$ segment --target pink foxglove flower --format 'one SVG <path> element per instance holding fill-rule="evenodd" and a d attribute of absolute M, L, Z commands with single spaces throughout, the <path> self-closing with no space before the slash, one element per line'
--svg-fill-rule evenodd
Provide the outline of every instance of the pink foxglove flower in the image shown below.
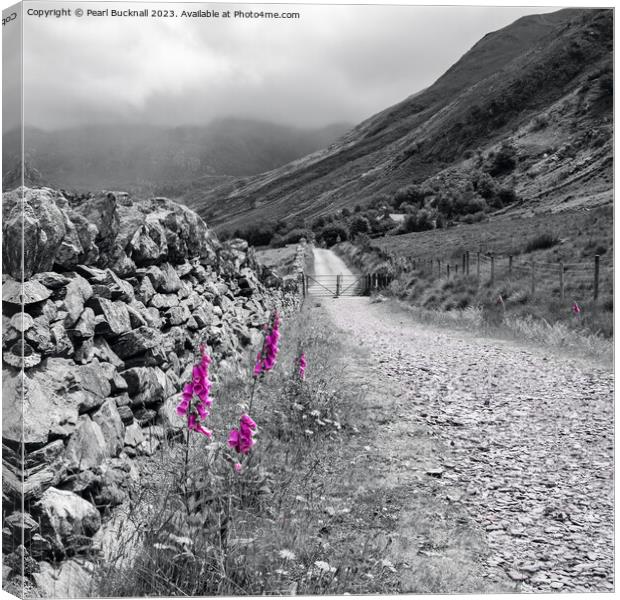
<path fill-rule="evenodd" d="M 242 466 L 240 462 L 239 464 L 238 462 L 234 464 L 234 469 L 236 472 L 240 472 L 242 470 Z"/>
<path fill-rule="evenodd" d="M 579 316 L 582 310 L 578 303 L 577 302 L 573 302 L 572 307 L 572 311 L 575 316 Z"/>
<path fill-rule="evenodd" d="M 270 330 L 265 337 L 261 351 L 257 354 L 257 360 L 253 372 L 255 378 L 265 373 L 274 368 L 279 350 L 279 342 L 280 334 L 279 329 L 281 321 L 278 311 L 274 311 Z"/>
<path fill-rule="evenodd" d="M 212 400 L 209 395 L 212 384 L 208 377 L 208 367 L 212 360 L 210 356 L 207 354 L 205 346 L 200 345 L 201 359 L 193 368 L 192 373 L 192 381 L 184 386 L 182 393 L 181 400 L 176 409 L 177 414 L 187 417 L 187 424 L 189 429 L 202 434 L 211 438 L 212 432 L 205 428 L 202 423 L 208 417 L 209 413 L 207 409 L 212 405 Z"/>
<path fill-rule="evenodd" d="M 299 376 L 302 381 L 305 380 L 305 372 L 307 365 L 306 357 L 304 352 L 302 352 L 299 358 L 298 365 L 299 363 Z"/>
<path fill-rule="evenodd" d="M 232 428 L 229 434 L 228 442 L 228 446 L 236 451 L 237 453 L 247 455 L 252 447 L 255 443 L 253 437 L 257 429 L 256 423 L 247 415 L 243 415 L 240 420 L 239 428 Z"/>

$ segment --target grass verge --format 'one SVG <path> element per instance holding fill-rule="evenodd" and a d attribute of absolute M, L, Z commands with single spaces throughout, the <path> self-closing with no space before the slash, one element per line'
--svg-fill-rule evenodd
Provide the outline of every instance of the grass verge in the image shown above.
<path fill-rule="evenodd" d="M 491 318 L 482 307 L 470 307 L 448 310 L 430 309 L 413 305 L 406 301 L 397 300 L 399 306 L 420 322 L 442 327 L 457 328 L 492 336 L 500 337 L 542 345 L 555 350 L 566 351 L 577 356 L 599 360 L 611 364 L 613 360 L 613 340 L 592 332 L 587 327 L 569 326 L 565 322 L 558 321 L 551 323 L 545 320 L 531 316 L 505 313 L 496 310 Z"/>
<path fill-rule="evenodd" d="M 282 346 L 277 365 L 256 388 L 251 413 L 259 428 L 257 442 L 238 474 L 232 467 L 225 436 L 242 411 L 247 410 L 252 357 L 248 357 L 245 375 L 227 375 L 214 385 L 211 427 L 214 432 L 213 442 L 193 433 L 186 444 L 186 430 L 163 441 L 155 454 L 142 466 L 141 479 L 136 485 L 127 519 L 134 534 L 98 565 L 96 596 L 199 596 L 224 595 L 376 593 L 388 591 L 385 581 L 392 574 L 383 567 L 373 540 L 358 532 L 328 541 L 327 533 L 348 516 L 347 498 L 338 498 L 338 488 L 330 483 L 331 467 L 340 461 L 351 430 L 346 417 L 355 398 L 343 387 L 338 341 L 326 322 L 309 319 L 303 312 L 285 319 L 282 331 Z M 294 362 L 303 349 L 309 362 L 305 381 L 300 381 Z M 373 575 L 361 581 L 356 574 L 363 571 Z M 218 373 L 214 362 L 211 372 Z"/>
<path fill-rule="evenodd" d="M 531 294 L 529 279 L 517 276 L 480 284 L 474 275 L 466 276 L 439 277 L 422 270 L 417 270 L 395 274 L 392 265 L 373 252 L 367 252 L 352 244 L 341 244 L 337 249 L 342 257 L 351 264 L 370 272 L 396 275 L 390 286 L 381 293 L 399 300 L 401 305 L 421 321 L 443 326 L 461 327 L 471 330 L 518 339 L 590 357 L 610 361 L 613 353 L 613 299 L 609 294 L 595 301 L 579 302 L 580 313 L 575 314 L 569 288 L 563 302 L 544 292 Z"/>

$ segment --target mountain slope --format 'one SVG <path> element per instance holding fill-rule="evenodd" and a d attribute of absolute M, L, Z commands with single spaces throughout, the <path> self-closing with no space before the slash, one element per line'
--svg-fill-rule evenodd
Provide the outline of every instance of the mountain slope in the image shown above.
<path fill-rule="evenodd" d="M 570 142 L 586 152 L 589 157 L 573 156 L 572 177 L 577 182 L 582 167 L 603 181 L 606 174 L 611 153 L 611 102 L 601 90 L 602 81 L 610 71 L 612 62 L 612 13 L 608 10 L 570 10 L 522 18 L 504 29 L 487 35 L 431 86 L 363 122 L 330 147 L 267 173 L 242 180 L 230 180 L 210 191 L 194 190 L 183 199 L 203 214 L 209 213 L 211 222 L 230 225 L 249 223 L 259 218 L 308 217 L 371 200 L 381 194 L 391 194 L 404 185 L 421 182 L 446 170 L 471 168 L 466 155 L 476 150 L 492 152 L 507 138 L 526 150 L 518 156 L 530 168 Z M 517 181 L 517 189 L 526 200 L 541 197 L 556 184 L 543 180 L 540 189 Z M 546 130 L 535 140 L 533 122 L 543 114 L 547 120 Z M 579 138 L 585 128 L 595 135 L 597 147 Z M 600 154 L 593 169 L 589 154 Z"/>
<path fill-rule="evenodd" d="M 163 194 L 182 190 L 195 179 L 206 176 L 212 181 L 218 181 L 227 176 L 243 176 L 256 174 L 275 168 L 318 149 L 335 140 L 350 127 L 345 124 L 336 124 L 321 129 L 307 130 L 257 121 L 237 119 L 221 119 L 202 127 L 162 127 L 138 125 L 106 125 L 84 126 L 54 131 L 25 128 L 25 152 L 27 165 L 39 173 L 38 184 L 87 190 L 151 186 Z M 18 162 L 15 142 L 20 132 L 14 131 L 4 135 L 3 174 L 9 173 Z"/>

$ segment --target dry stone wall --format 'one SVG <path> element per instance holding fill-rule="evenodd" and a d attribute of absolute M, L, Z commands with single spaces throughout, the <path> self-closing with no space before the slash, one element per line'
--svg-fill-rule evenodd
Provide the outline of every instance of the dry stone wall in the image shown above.
<path fill-rule="evenodd" d="M 196 212 L 163 198 L 135 202 L 126 194 L 111 192 L 78 199 L 47 188 L 33 189 L 22 188 L 3 195 L 3 454 L 3 551 L 13 557 L 23 540 L 29 559 L 59 560 L 88 548 L 100 526 L 102 512 L 125 501 L 128 481 L 136 475 L 133 457 L 152 453 L 168 430 L 182 427 L 174 410 L 182 384 L 188 377 L 198 344 L 205 341 L 222 365 L 235 366 L 244 349 L 260 342 L 260 329 L 272 308 L 295 309 L 298 299 L 296 284 L 286 285 L 277 275 L 257 264 L 253 249 L 240 239 L 221 244 Z M 23 265 L 20 242 L 23 234 L 25 242 Z M 20 510 L 23 493 L 25 513 Z M 25 281 L 21 286 L 22 265 Z"/>

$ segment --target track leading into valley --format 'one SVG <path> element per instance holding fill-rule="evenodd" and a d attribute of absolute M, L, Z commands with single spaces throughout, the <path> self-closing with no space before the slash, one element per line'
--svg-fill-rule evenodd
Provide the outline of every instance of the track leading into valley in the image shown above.
<path fill-rule="evenodd" d="M 309 286 L 311 309 L 325 311 L 344 340 L 347 383 L 363 392 L 359 404 L 359 435 L 351 451 L 357 458 L 344 468 L 343 475 L 358 485 L 361 492 L 391 497 L 387 510 L 396 519 L 389 548 L 403 592 L 566 591 L 609 591 L 613 589 L 613 374 L 607 368 L 518 343 L 420 324 L 390 302 L 374 303 L 368 298 L 312 298 L 314 287 Z M 352 274 L 340 258 L 330 250 L 314 250 L 316 274 Z"/>

